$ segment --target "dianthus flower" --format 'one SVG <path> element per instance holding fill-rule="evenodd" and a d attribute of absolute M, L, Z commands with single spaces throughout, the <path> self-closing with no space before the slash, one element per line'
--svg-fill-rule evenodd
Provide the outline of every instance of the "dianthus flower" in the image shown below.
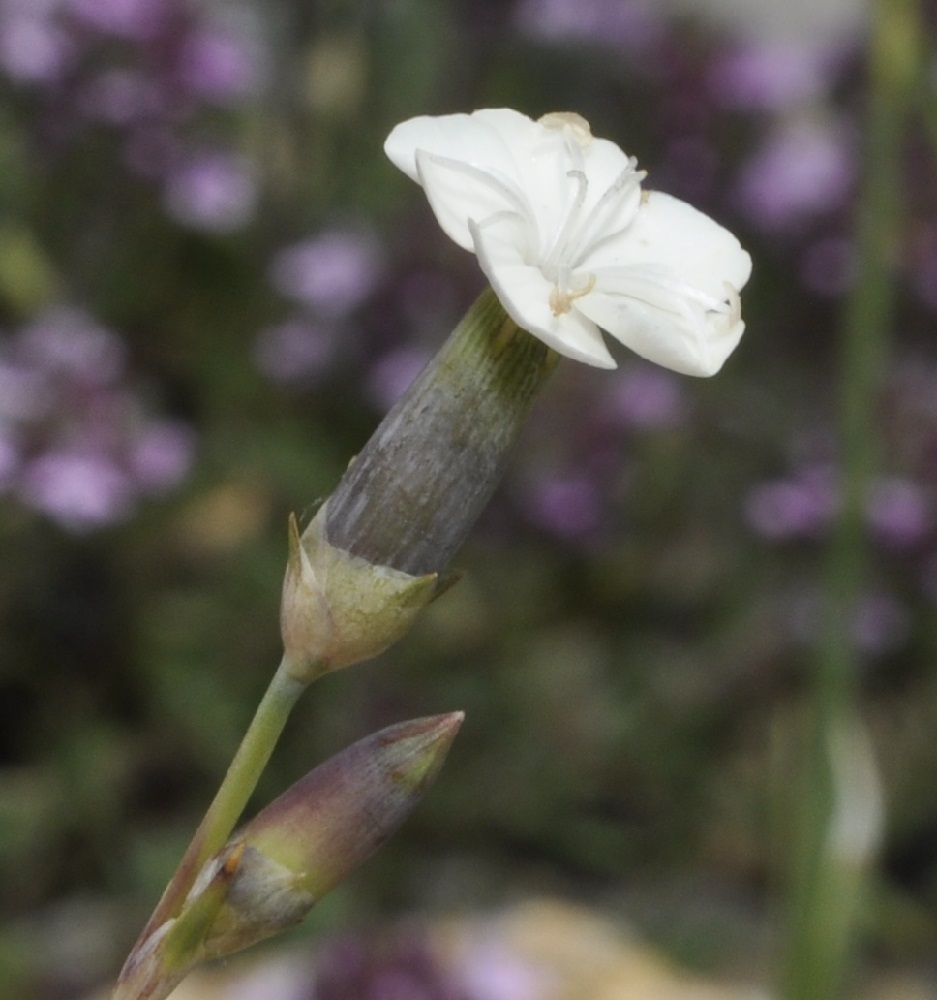
<path fill-rule="evenodd" d="M 488 109 L 466 114 L 415 117 L 393 128 L 384 149 L 393 163 L 423 187 L 441 228 L 461 247 L 473 251 L 508 315 L 518 324 L 562 355 L 605 369 L 617 366 L 603 340 L 602 329 L 640 356 L 682 374 L 713 376 L 738 344 L 743 330 L 739 295 L 751 272 L 751 259 L 733 235 L 695 208 L 666 194 L 640 188 L 645 172 L 613 142 L 593 137 L 585 119 L 575 113 L 555 112 L 534 121 L 511 109 Z"/>

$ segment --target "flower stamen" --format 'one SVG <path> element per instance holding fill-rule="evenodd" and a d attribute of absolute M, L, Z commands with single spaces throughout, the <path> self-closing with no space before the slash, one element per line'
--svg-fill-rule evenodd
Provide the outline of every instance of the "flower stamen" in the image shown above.
<path fill-rule="evenodd" d="M 576 188 L 572 202 L 567 209 L 554 237 L 548 252 L 543 258 L 542 265 L 545 269 L 555 269 L 567 260 L 570 241 L 579 220 L 580 214 L 588 193 L 588 178 L 583 170 L 569 170 L 566 175 L 575 182 Z"/>
<path fill-rule="evenodd" d="M 588 295 L 592 292 L 596 284 L 596 277 L 593 273 L 585 277 L 585 283 L 580 289 L 570 288 L 562 291 L 558 283 L 550 292 L 549 304 L 554 317 L 567 314 L 571 310 L 573 301 Z"/>

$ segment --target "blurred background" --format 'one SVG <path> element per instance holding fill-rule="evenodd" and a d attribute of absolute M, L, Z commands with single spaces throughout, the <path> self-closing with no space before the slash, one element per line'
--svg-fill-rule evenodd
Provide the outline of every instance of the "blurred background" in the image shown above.
<path fill-rule="evenodd" d="M 856 223 L 868 89 L 869 18 L 861 3 L 609 0 L 0 0 L 0 981 L 23 1000 L 71 1000 L 112 979 L 188 841 L 279 659 L 278 608 L 289 512 L 305 513 L 332 490 L 347 462 L 484 286 L 476 261 L 441 234 L 419 190 L 384 159 L 381 143 L 393 125 L 412 115 L 508 105 L 531 115 L 574 109 L 648 169 L 647 185 L 690 201 L 737 233 L 756 263 L 742 302 L 748 331 L 722 373 L 709 382 L 682 378 L 618 351 L 615 373 L 564 362 L 541 399 L 506 480 L 457 562 L 464 576 L 395 650 L 323 680 L 301 702 L 256 795 L 261 805 L 321 760 L 369 732 L 406 718 L 463 708 L 468 718 L 437 785 L 401 832 L 311 916 L 292 944 L 310 950 L 339 936 L 360 960 L 372 929 L 418 914 L 428 926 L 533 899 L 563 899 L 623 926 L 693 974 L 771 984 L 783 948 L 792 820 L 805 777 L 798 763 L 820 625 L 827 548 L 841 505 L 837 424 L 842 316 L 856 285 Z M 853 984 L 898 972 L 928 980 L 937 952 L 937 211 L 933 178 L 937 75 L 928 53 L 920 109 L 902 138 L 900 175 L 874 178 L 900 194 L 905 215 L 894 251 L 893 318 L 873 402 L 877 460 L 861 524 L 868 556 L 847 638 L 864 750 L 849 802 L 869 872 Z M 406 994 L 322 986 L 316 997 L 523 999 L 534 994 L 431 985 Z M 426 955 L 369 958 L 421 969 Z"/>

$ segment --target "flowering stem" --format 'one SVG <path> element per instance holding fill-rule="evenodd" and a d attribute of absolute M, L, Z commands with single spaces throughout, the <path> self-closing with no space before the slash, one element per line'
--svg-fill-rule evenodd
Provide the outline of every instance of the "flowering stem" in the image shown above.
<path fill-rule="evenodd" d="M 866 562 L 864 515 L 868 488 L 877 459 L 876 407 L 888 349 L 887 334 L 893 306 L 893 267 L 901 216 L 901 145 L 915 84 L 919 78 L 921 26 L 917 0 L 878 0 L 874 14 L 870 56 L 870 87 L 863 183 L 858 202 L 857 235 L 857 276 L 845 312 L 842 346 L 839 422 L 842 461 L 841 474 L 842 509 L 831 540 L 826 574 L 826 615 L 812 675 L 812 721 L 804 756 L 804 784 L 796 851 L 784 988 L 786 1000 L 832 1000 L 841 990 L 864 886 L 864 858 L 851 857 L 835 835 L 837 812 L 845 797 L 835 755 L 836 736 L 857 726 L 856 689 L 857 660 L 854 641 L 857 602 Z"/>
<path fill-rule="evenodd" d="M 184 900 L 201 868 L 227 841 L 257 784 L 297 700 L 307 685 L 291 676 L 288 661 L 284 657 L 265 693 L 219 788 L 163 895 L 141 934 L 131 956 L 150 935 L 168 919 L 177 916 Z"/>

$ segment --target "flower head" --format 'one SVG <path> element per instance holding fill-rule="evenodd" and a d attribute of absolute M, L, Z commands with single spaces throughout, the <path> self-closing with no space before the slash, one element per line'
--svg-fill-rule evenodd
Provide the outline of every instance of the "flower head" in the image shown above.
<path fill-rule="evenodd" d="M 695 375 L 714 375 L 735 347 L 743 331 L 739 294 L 751 272 L 751 260 L 734 236 L 696 209 L 663 193 L 643 191 L 635 160 L 610 141 L 593 138 L 586 120 L 573 113 L 551 113 L 536 121 L 507 108 L 435 117 L 415 117 L 395 127 L 384 146 L 392 162 L 423 187 L 442 229 L 459 245 L 474 252 L 510 318 L 561 354 L 606 369 L 616 365 L 601 336 L 603 329 L 639 355 L 675 371 Z"/>

